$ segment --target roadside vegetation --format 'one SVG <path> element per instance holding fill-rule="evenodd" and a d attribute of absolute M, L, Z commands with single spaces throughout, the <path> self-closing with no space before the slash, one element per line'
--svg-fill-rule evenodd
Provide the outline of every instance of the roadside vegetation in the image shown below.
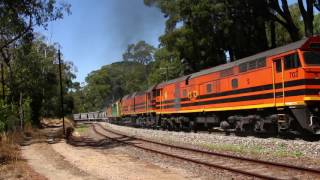
<path fill-rule="evenodd" d="M 43 1 L 37 0 L 0 0 L 0 179 L 14 179 L 19 178 L 28 179 L 32 179 L 39 175 L 32 171 L 25 161 L 21 157 L 19 144 L 28 136 L 40 136 L 39 131 L 33 127 L 40 127 L 40 120 L 44 117 L 60 117 L 59 100 L 59 73 L 57 60 L 59 44 L 48 44 L 46 38 L 40 34 L 34 32 L 35 27 L 46 28 L 49 22 L 61 19 L 66 15 L 70 13 L 70 6 L 69 4 L 48 0 Z M 71 114 L 73 107 L 73 99 L 69 92 L 74 85 L 72 81 L 75 77 L 72 63 L 64 60 L 62 55 L 63 63 L 62 68 L 64 93 L 65 95 L 65 112 Z"/>
<path fill-rule="evenodd" d="M 78 125 L 75 129 L 76 132 L 80 133 L 80 134 L 85 132 L 86 130 L 87 132 L 88 126 L 84 124 L 79 124 L 81 125 Z"/>
<path fill-rule="evenodd" d="M 0 133 L 14 131 L 17 129 L 23 129 L 24 124 L 30 124 L 39 126 L 41 117 L 56 117 L 60 116 L 59 95 L 59 81 L 58 54 L 59 44 L 48 44 L 46 38 L 40 34 L 35 33 L 34 27 L 46 28 L 49 22 L 61 19 L 66 15 L 70 13 L 70 5 L 62 2 L 33 0 L 27 1 L 22 1 L 0 0 L 0 7 L 0 70 Z M 75 77 L 74 72 L 74 67 L 72 63 L 64 60 L 62 54 L 63 65 L 62 63 L 63 89 L 65 96 L 65 108 L 66 113 L 71 114 L 73 107 L 73 98 L 69 93 L 74 84 L 72 81 Z"/>
<path fill-rule="evenodd" d="M 297 0 L 289 6 L 287 0 L 247 0 L 243 1 L 207 0 L 178 0 L 174 1 L 160 0 L 143 0 L 146 6 L 158 8 L 166 18 L 166 26 L 164 34 L 159 37 L 160 44 L 157 48 L 147 44 L 144 40 L 129 45 L 123 53 L 123 58 L 119 61 L 92 72 L 86 78 L 86 86 L 76 86 L 73 95 L 75 112 L 84 112 L 102 110 L 109 104 L 130 93 L 145 90 L 155 84 L 204 69 L 240 59 L 247 56 L 292 42 L 314 34 L 320 34 L 320 14 L 315 10 L 313 1 Z"/>

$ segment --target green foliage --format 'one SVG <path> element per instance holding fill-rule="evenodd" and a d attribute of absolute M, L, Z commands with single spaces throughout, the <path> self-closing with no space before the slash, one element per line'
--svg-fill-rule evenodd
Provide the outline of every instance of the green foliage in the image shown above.
<path fill-rule="evenodd" d="M 41 26 L 47 28 L 48 22 L 63 18 L 64 12 L 70 13 L 70 4 L 64 3 L 64 2 L 57 4 L 55 0 L 0 0 L 0 30 L 1 34 L 0 43 L 0 51 L 6 51 L 9 46 L 24 36 L 25 38 L 32 39 L 33 36 L 32 31 L 32 27 L 36 25 Z M 5 58 L 6 63 L 10 62 L 10 58 Z"/>
<path fill-rule="evenodd" d="M 145 0 L 145 4 L 159 7 L 164 14 L 168 17 L 166 24 L 166 33 L 160 37 L 161 44 L 169 50 L 178 56 L 175 58 L 182 60 L 185 66 L 184 74 L 190 73 L 221 64 L 226 63 L 226 52 L 229 52 L 231 60 L 237 59 L 268 49 L 267 42 L 265 24 L 266 19 L 265 14 L 268 12 L 264 6 L 266 3 L 247 0 L 242 2 L 237 1 L 207 0 L 194 1 L 192 0 L 179 0 L 175 1 L 157 0 Z"/>
<path fill-rule="evenodd" d="M 284 26 L 283 26 L 277 22 L 275 22 L 275 44 L 278 46 L 284 45 L 289 43 L 292 42 L 291 36 L 290 35 Z M 289 6 L 290 14 L 291 14 L 294 25 L 298 28 L 298 35 L 300 38 L 302 37 L 304 33 L 303 22 L 301 19 L 301 14 L 299 8 L 297 4 L 292 4 L 294 5 Z M 270 30 L 270 26 L 267 26 L 267 35 L 269 42 L 269 46 L 271 46 L 271 41 L 270 36 L 271 38 Z M 277 18 L 281 18 L 280 16 Z"/>
<path fill-rule="evenodd" d="M 13 130 L 15 129 L 17 124 L 18 124 L 17 113 L 16 115 L 17 109 L 18 108 L 14 105 L 9 105 L 4 102 L 5 101 L 0 100 L 0 132 L 2 132 L 6 130 Z"/>
<path fill-rule="evenodd" d="M 147 65 L 148 64 L 153 60 L 153 54 L 155 50 L 155 48 L 144 41 L 140 41 L 135 44 L 129 44 L 126 51 L 123 55 L 123 60 L 126 61 L 132 61 Z"/>
<path fill-rule="evenodd" d="M 44 116 L 48 117 L 57 116 L 60 114 L 60 108 L 59 75 L 58 65 L 54 62 L 57 57 L 57 49 L 53 46 L 46 45 L 41 38 L 39 38 L 31 43 L 26 43 L 19 46 L 13 51 L 15 56 L 14 63 L 10 67 L 12 74 L 10 80 L 10 98 L 15 102 L 19 102 L 21 94 L 23 99 L 27 99 L 30 103 L 29 103 L 31 110 L 31 118 L 34 123 L 39 124 L 39 117 Z M 72 71 L 72 64 L 67 62 L 63 64 L 63 80 L 64 94 L 68 94 L 68 90 L 72 87 L 72 79 L 76 78 Z M 72 96 L 66 95 L 65 99 L 67 114 L 72 112 L 73 105 Z"/>
<path fill-rule="evenodd" d="M 31 100 L 30 98 L 26 98 L 23 102 L 22 108 L 23 110 L 23 117 L 24 123 L 31 123 L 32 121 L 31 116 L 32 118 L 31 114 L 31 110 L 30 103 L 31 105 Z"/>
<path fill-rule="evenodd" d="M 165 48 L 159 48 L 155 53 L 154 58 L 155 56 L 155 60 L 151 65 L 150 72 L 148 76 L 148 83 L 149 85 L 153 85 L 167 80 L 173 79 L 180 76 L 182 73 L 182 69 L 183 67 L 179 59 L 177 59 L 175 54 L 171 53 Z"/>
<path fill-rule="evenodd" d="M 227 62 L 226 53 L 229 54 L 230 62 L 277 46 L 301 39 L 304 33 L 307 36 L 312 35 L 313 31 L 312 23 L 313 15 L 312 1 L 304 1 L 305 7 L 301 4 L 302 0 L 297 4 L 289 6 L 287 0 L 280 1 L 276 0 L 263 0 L 259 1 L 247 0 L 240 1 L 210 0 L 177 0 L 173 1 L 163 0 L 143 0 L 147 6 L 154 6 L 159 8 L 167 19 L 166 22 L 166 33 L 160 37 L 161 45 L 176 55 L 176 58 L 181 60 L 184 64 L 183 72 L 186 74 L 198 71 L 202 69 L 222 64 Z M 314 32 L 317 32 L 317 25 L 314 23 Z"/>
<path fill-rule="evenodd" d="M 56 0 L 0 0 L 0 63 L 5 66 L 3 72 L 4 74 L 4 81 L 1 81 L 1 97 L 3 100 L 0 104 L 0 131 L 4 129 L 12 129 L 16 126 L 18 117 L 24 114 L 24 120 L 38 124 L 40 116 L 58 116 L 58 105 L 59 91 L 58 84 L 58 72 L 57 65 L 53 63 L 57 56 L 57 49 L 53 46 L 46 45 L 44 38 L 41 38 L 34 34 L 33 29 L 34 26 L 47 28 L 48 22 L 63 18 L 64 13 L 70 14 L 70 4 L 62 2 L 57 3 Z M 72 81 L 75 77 L 71 70 L 72 64 L 65 64 L 63 68 L 64 72 L 64 93 L 67 94 L 72 85 Z M 67 95 L 67 110 L 70 114 L 72 107 L 72 97 Z M 2 93 L 3 88 L 6 93 Z"/>
<path fill-rule="evenodd" d="M 46 45 L 43 39 L 39 37 L 34 41 L 22 44 L 11 50 L 14 57 L 15 57 L 9 65 L 5 68 L 7 76 L 6 77 L 6 89 L 8 89 L 6 99 L 12 104 L 17 107 L 19 106 L 21 97 L 24 114 L 25 121 L 31 121 L 35 124 L 39 124 L 39 118 L 44 116 L 49 117 L 57 117 L 60 113 L 60 97 L 58 73 L 58 64 L 55 63 L 57 56 L 57 49 L 53 46 Z M 75 77 L 72 71 L 73 67 L 71 63 L 65 62 L 62 67 L 63 69 L 63 84 L 66 104 L 65 107 L 66 113 L 71 113 L 73 108 L 73 99 L 71 95 L 69 95 L 69 89 L 73 87 L 72 81 Z M 19 116 L 18 110 L 10 113 L 17 117 Z"/>
<path fill-rule="evenodd" d="M 318 15 L 315 15 L 314 22 L 313 21 L 314 25 L 314 33 L 319 35 L 320 33 L 320 14 L 316 14 Z"/>
<path fill-rule="evenodd" d="M 137 62 L 127 61 L 118 62 L 104 66 L 100 69 L 96 71 L 91 72 L 86 78 L 86 86 L 72 93 L 75 100 L 75 111 L 78 112 L 96 111 L 105 107 L 105 106 L 129 93 L 143 90 L 147 88 L 148 86 L 145 73 L 146 65 Z"/>
<path fill-rule="evenodd" d="M 8 115 L 12 112 L 9 111 L 9 106 L 5 104 L 1 99 L 0 102 L 0 132 L 3 132 L 4 131 L 6 127 L 5 128 L 6 124 Z"/>

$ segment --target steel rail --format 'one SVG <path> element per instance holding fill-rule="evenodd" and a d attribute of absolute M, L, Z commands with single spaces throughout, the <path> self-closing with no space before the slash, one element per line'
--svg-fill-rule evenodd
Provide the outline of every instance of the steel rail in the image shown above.
<path fill-rule="evenodd" d="M 282 179 L 276 177 L 260 174 L 243 170 L 230 167 L 224 166 L 219 165 L 201 161 L 193 159 L 180 156 L 171 154 L 164 152 L 151 149 L 141 146 L 131 143 L 120 140 L 116 138 L 113 138 L 102 133 L 98 131 L 94 125 L 93 126 L 93 130 L 98 134 L 104 137 L 108 138 L 117 142 L 125 144 L 141 149 L 155 153 L 160 154 L 171 157 L 187 161 L 206 166 L 216 168 L 233 172 L 238 173 L 252 177 L 256 177 L 264 179 L 268 179 L 277 180 Z M 129 137 L 131 136 L 122 135 L 118 133 L 114 133 L 110 131 L 107 132 L 112 133 L 118 135 L 131 138 Z M 142 141 L 144 140 L 136 139 L 134 140 L 138 140 Z M 99 125 L 104 131 L 105 129 L 103 128 Z M 147 142 L 149 141 L 144 141 Z M 171 146 L 166 146 L 169 147 Z"/>
<path fill-rule="evenodd" d="M 275 162 L 261 160 L 244 157 L 240 157 L 238 156 L 221 153 L 214 152 L 196 149 L 192 148 L 184 147 L 168 144 L 155 141 L 149 140 L 142 138 L 138 137 L 134 137 L 135 139 L 147 142 L 156 144 L 170 147 L 174 148 L 181 149 L 194 152 L 204 153 L 205 154 L 218 156 L 236 159 L 239 160 L 243 160 L 247 161 L 252 162 L 269 165 L 276 166 L 284 168 L 288 168 L 297 170 L 309 172 L 313 173 L 320 174 L 320 169 L 309 168 L 307 167 L 302 167 L 288 164 Z M 98 123 L 99 126 L 106 131 L 119 135 L 130 137 L 130 136 L 108 129 L 104 127 L 100 124 Z"/>

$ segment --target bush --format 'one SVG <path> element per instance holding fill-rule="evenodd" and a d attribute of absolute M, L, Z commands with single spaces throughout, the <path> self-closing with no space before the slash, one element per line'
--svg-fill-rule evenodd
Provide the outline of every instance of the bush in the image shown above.
<path fill-rule="evenodd" d="M 17 125 L 19 125 L 19 121 L 17 111 L 18 113 L 17 108 L 15 105 L 10 105 L 6 104 L 2 101 L 0 99 L 0 132 L 3 132 L 9 130 L 15 130 Z"/>
<path fill-rule="evenodd" d="M 7 117 L 11 114 L 10 109 L 11 108 L 7 105 L 1 100 L 0 101 L 0 132 L 2 132 L 6 130 L 7 121 Z"/>
<path fill-rule="evenodd" d="M 25 124 L 30 123 L 31 123 L 31 108 L 30 106 L 31 100 L 32 99 L 28 98 L 24 101 L 23 105 L 24 121 Z"/>

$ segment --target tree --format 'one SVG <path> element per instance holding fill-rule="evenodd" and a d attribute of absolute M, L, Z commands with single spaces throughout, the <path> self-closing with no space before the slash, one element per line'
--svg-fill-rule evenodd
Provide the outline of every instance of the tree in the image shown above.
<path fill-rule="evenodd" d="M 49 21 L 52 21 L 63 18 L 63 12 L 65 11 L 70 14 L 70 4 L 62 3 L 57 7 L 55 0 L 47 0 L 43 1 L 37 0 L 1 0 L 0 3 L 0 39 L 0 50 L 2 51 L 10 45 L 25 35 L 31 35 L 33 26 L 41 26 L 46 27 Z"/>
<path fill-rule="evenodd" d="M 190 0 L 177 0 L 173 1 L 161 0 L 143 0 L 147 6 L 156 6 L 163 12 L 165 17 L 167 17 L 165 34 L 160 37 L 161 45 L 166 48 L 171 52 L 176 52 L 177 56 L 186 66 L 185 73 L 190 73 L 227 62 L 226 54 L 230 55 L 230 62 L 281 45 L 294 41 L 301 40 L 303 33 L 307 36 L 313 35 L 313 0 L 306 0 L 303 4 L 303 0 L 297 0 L 298 4 L 289 7 L 287 0 L 263 0 L 259 1 L 253 0 L 234 1 L 216 0 L 200 0 L 196 1 Z"/>
<path fill-rule="evenodd" d="M 281 0 L 281 4 L 280 6 L 279 0 L 271 0 L 267 2 L 270 9 L 270 17 L 275 21 L 281 24 L 289 33 L 292 41 L 296 41 L 300 39 L 301 39 L 301 35 L 299 32 L 299 27 L 294 23 L 295 19 L 290 12 L 287 0 Z M 308 37 L 313 35 L 314 31 L 314 26 L 313 22 L 314 18 L 314 12 L 313 7 L 314 9 L 315 1 L 313 0 L 297 0 L 298 7 L 303 20 L 305 36 Z"/>
<path fill-rule="evenodd" d="M 48 22 L 63 18 L 65 11 L 68 15 L 70 12 L 70 5 L 62 2 L 58 4 L 55 0 L 0 0 L 0 61 L 2 68 L 1 70 L 5 77 L 1 81 L 1 88 L 6 90 L 6 95 L 5 101 L 1 102 L 5 108 L 7 104 L 10 104 L 10 113 L 2 117 L 16 116 L 18 106 L 31 108 L 30 116 L 35 124 L 39 124 L 39 117 L 44 116 L 55 116 L 59 114 L 58 103 L 58 93 L 57 66 L 54 62 L 57 55 L 57 50 L 54 46 L 50 46 L 44 43 L 44 38 L 40 37 L 32 31 L 35 26 L 47 27 Z M 71 113 L 73 106 L 73 99 L 68 93 L 73 83 L 72 81 L 75 77 L 72 71 L 73 64 L 67 62 L 63 64 L 64 78 L 64 89 L 66 96 L 66 108 L 67 113 Z"/>
<path fill-rule="evenodd" d="M 303 20 L 304 24 L 305 32 L 306 37 L 312 36 L 314 32 L 313 26 L 314 14 L 313 9 L 314 4 L 314 0 L 305 0 L 306 8 L 305 7 L 303 3 L 303 0 L 298 0 L 298 3 L 299 7 Z"/>
<path fill-rule="evenodd" d="M 117 100 L 127 94 L 139 91 L 144 90 L 148 87 L 146 76 L 144 72 L 145 65 L 137 62 L 127 61 L 121 61 L 108 65 L 104 66 L 100 69 L 92 72 L 86 77 L 86 84 L 77 94 L 77 102 L 83 102 L 83 107 L 78 104 L 74 105 L 80 109 L 77 110 L 81 110 L 85 112 L 92 111 L 96 111 L 102 109 L 109 104 Z M 82 96 L 83 100 L 80 100 Z"/>
<path fill-rule="evenodd" d="M 273 48 L 279 46 L 287 44 L 291 42 L 292 42 L 292 40 L 291 36 L 286 29 L 285 26 L 284 26 L 277 22 L 271 21 L 270 20 L 270 25 L 272 22 L 273 26 L 272 28 L 269 24 L 269 26 L 267 26 L 267 34 L 269 41 L 269 46 Z M 304 26 L 299 8 L 298 4 L 291 4 L 293 5 L 289 6 L 289 10 L 293 20 L 294 25 L 296 26 L 298 30 L 298 35 L 300 39 L 303 36 L 304 32 Z M 273 36 L 272 34 L 272 30 L 274 34 Z M 274 36 L 273 38 L 271 37 Z"/>
<path fill-rule="evenodd" d="M 224 63 L 226 63 L 226 52 L 229 52 L 231 61 L 268 49 L 268 43 L 266 35 L 265 25 L 267 10 L 264 6 L 266 4 L 256 1 L 249 0 L 241 1 L 203 0 L 196 1 L 188 0 L 178 0 L 169 2 L 165 0 L 145 0 L 146 5 L 159 7 L 168 19 L 166 23 L 166 33 L 160 37 L 161 45 L 165 47 L 172 52 L 178 52 L 179 59 L 184 61 L 188 70 L 184 73 L 189 73 Z"/>
<path fill-rule="evenodd" d="M 159 48 L 155 53 L 154 58 L 155 56 L 155 60 L 151 65 L 151 70 L 149 75 L 148 76 L 148 82 L 149 86 L 151 86 L 159 83 L 165 81 L 176 78 L 182 75 L 183 73 L 183 64 L 181 64 L 180 60 L 176 58 L 177 56 L 170 52 L 165 48 Z"/>
<path fill-rule="evenodd" d="M 316 34 L 320 34 L 320 14 L 316 14 L 318 15 L 315 15 L 314 22 L 314 33 Z"/>
<path fill-rule="evenodd" d="M 296 41 L 300 39 L 302 37 L 300 36 L 298 27 L 294 24 L 294 21 L 290 12 L 287 0 L 281 0 L 281 4 L 280 6 L 279 0 L 270 0 L 267 7 L 269 7 L 270 11 L 270 17 L 272 20 L 273 21 L 277 22 L 283 26 L 288 32 L 290 35 L 292 41 Z"/>
<path fill-rule="evenodd" d="M 22 46 L 24 47 L 31 46 L 34 38 L 33 29 L 34 26 L 38 26 L 47 27 L 48 22 L 63 18 L 64 12 L 70 13 L 70 5 L 65 3 L 61 3 L 60 5 L 56 5 L 56 1 L 54 0 L 0 0 L 0 53 L 1 65 L 6 64 L 9 70 L 7 78 L 8 80 L 7 85 L 12 92 L 14 88 L 13 81 L 13 77 L 12 64 L 14 64 L 10 62 L 14 59 L 14 52 L 17 46 Z M 5 85 L 2 80 L 2 86 L 5 87 Z M 26 50 L 29 48 L 25 48 Z"/>
<path fill-rule="evenodd" d="M 129 44 L 126 51 L 123 55 L 123 60 L 126 61 L 132 61 L 147 65 L 149 63 L 153 60 L 153 54 L 155 50 L 155 48 L 144 41 L 140 41 L 135 44 Z"/>
<path fill-rule="evenodd" d="M 14 88 L 10 88 L 10 98 L 14 102 L 18 102 L 20 98 L 20 93 L 24 99 L 30 98 L 31 102 L 30 106 L 32 111 L 32 119 L 35 124 L 39 124 L 39 117 L 54 117 L 58 115 L 60 111 L 59 108 L 59 95 L 58 64 L 55 63 L 57 56 L 57 49 L 53 46 L 49 46 L 44 43 L 42 38 L 38 38 L 31 44 L 23 44 L 15 49 L 14 52 L 15 57 L 12 66 L 13 76 L 11 82 Z M 76 77 L 75 76 L 72 71 L 73 64 L 66 62 L 63 65 L 63 84 L 66 103 L 65 110 L 66 108 L 66 113 L 71 113 L 73 108 L 72 98 L 68 92 L 73 86 L 72 80 Z"/>

